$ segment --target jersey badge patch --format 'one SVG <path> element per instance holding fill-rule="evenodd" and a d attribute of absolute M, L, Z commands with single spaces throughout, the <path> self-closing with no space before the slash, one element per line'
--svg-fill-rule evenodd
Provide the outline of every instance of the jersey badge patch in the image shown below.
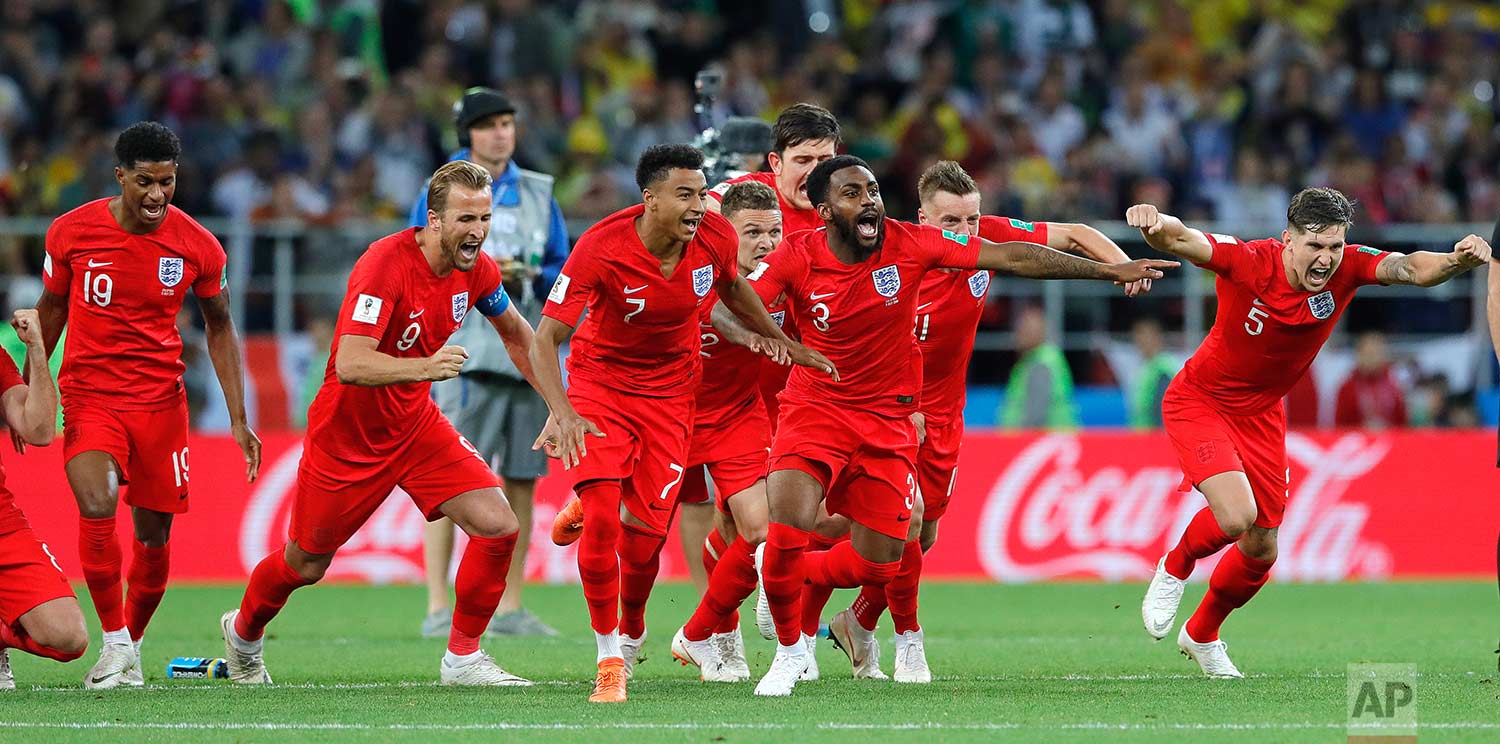
<path fill-rule="evenodd" d="M 706 265 L 701 267 L 694 269 L 692 273 L 693 291 L 697 297 L 704 297 L 712 286 L 714 277 L 713 265 Z"/>
<path fill-rule="evenodd" d="M 174 287 L 182 281 L 184 273 L 184 260 L 180 257 L 160 257 L 159 263 L 158 277 L 164 287 Z"/>
<path fill-rule="evenodd" d="M 469 291 L 465 291 L 452 295 L 452 317 L 455 322 L 461 322 L 468 310 L 469 306 Z"/>
<path fill-rule="evenodd" d="M 770 314 L 770 316 L 778 328 L 783 327 L 786 311 L 782 310 Z"/>
<path fill-rule="evenodd" d="M 380 298 L 365 294 L 360 294 L 357 299 L 350 320 L 371 324 L 377 324 L 380 316 L 383 300 Z"/>
<path fill-rule="evenodd" d="M 872 272 L 873 283 L 876 291 L 882 297 L 891 298 L 896 296 L 901 288 L 901 278 L 897 266 L 892 265 L 879 268 Z"/>
<path fill-rule="evenodd" d="M 984 297 L 990 284 L 991 279 L 989 271 L 980 271 L 970 275 L 967 281 L 971 293 L 974 298 L 979 299 Z"/>
<path fill-rule="evenodd" d="M 1332 291 L 1325 291 L 1310 297 L 1306 300 L 1313 315 L 1320 320 L 1326 319 L 1331 316 L 1334 312 L 1336 304 Z"/>

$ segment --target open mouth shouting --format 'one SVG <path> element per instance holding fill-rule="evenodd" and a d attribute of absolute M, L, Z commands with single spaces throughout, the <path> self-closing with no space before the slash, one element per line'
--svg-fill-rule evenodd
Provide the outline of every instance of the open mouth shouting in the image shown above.
<path fill-rule="evenodd" d="M 1310 285 L 1314 287 L 1319 287 L 1326 283 L 1332 272 L 1332 266 L 1326 267 L 1311 266 L 1308 270 L 1306 277 Z"/>
<path fill-rule="evenodd" d="M 459 255 L 465 264 L 476 261 L 482 245 L 482 241 L 471 241 L 462 242 L 459 246 Z"/>
<path fill-rule="evenodd" d="M 150 222 L 156 222 L 161 220 L 166 215 L 167 206 L 165 202 L 152 204 L 143 202 L 140 209 L 141 214 L 145 221 Z"/>
<path fill-rule="evenodd" d="M 683 219 L 682 223 L 684 227 L 689 234 L 694 234 L 702 220 L 702 213 L 691 214 Z"/>
<path fill-rule="evenodd" d="M 856 233 L 862 241 L 870 241 L 875 239 L 878 235 L 880 224 L 880 219 L 878 213 L 874 210 L 867 210 L 859 215 L 855 223 Z"/>

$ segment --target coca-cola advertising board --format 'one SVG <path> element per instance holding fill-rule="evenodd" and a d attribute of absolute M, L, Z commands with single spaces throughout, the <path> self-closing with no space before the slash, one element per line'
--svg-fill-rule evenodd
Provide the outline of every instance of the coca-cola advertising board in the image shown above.
<path fill-rule="evenodd" d="M 970 434 L 966 439 L 952 503 L 923 571 L 928 577 L 983 578 L 1012 582 L 1070 578 L 1143 581 L 1204 501 L 1196 491 L 1180 491 L 1181 474 L 1165 436 L 1158 434 L 1089 432 L 1074 434 Z M 1289 435 L 1290 500 L 1280 532 L 1275 579 L 1304 581 L 1493 575 L 1496 531 L 1500 524 L 1500 476 L 1494 466 L 1495 435 L 1477 431 L 1385 432 L 1340 431 Z M 242 581 L 257 561 L 284 541 L 302 441 L 296 434 L 267 435 L 260 481 L 245 484 L 243 458 L 230 438 L 193 437 L 190 446 L 191 511 L 177 519 L 173 531 L 173 576 L 185 580 Z M 334 559 L 331 578 L 375 582 L 413 582 L 422 578 L 422 516 L 398 490 Z M 62 470 L 60 445 L 4 456 L 8 484 L 36 530 L 71 577 L 81 578 L 76 551 L 77 513 Z M 548 540 L 551 518 L 571 493 L 561 470 L 539 484 L 527 574 L 535 581 L 576 582 L 575 553 Z M 675 534 L 663 559 L 663 576 L 680 577 L 687 573 Z M 120 537 L 129 539 L 127 518 L 120 519 Z M 1205 560 L 1199 567 L 1200 578 L 1213 564 Z"/>

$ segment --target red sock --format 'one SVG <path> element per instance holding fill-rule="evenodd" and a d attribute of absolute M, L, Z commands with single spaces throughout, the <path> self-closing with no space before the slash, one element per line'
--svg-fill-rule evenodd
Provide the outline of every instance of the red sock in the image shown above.
<path fill-rule="evenodd" d="M 803 568 L 807 582 L 835 588 L 854 588 L 870 585 L 884 586 L 895 576 L 900 561 L 885 564 L 869 561 L 857 553 L 850 542 L 845 541 L 826 551 L 805 553 L 803 560 Z"/>
<path fill-rule="evenodd" d="M 125 597 L 126 623 L 133 641 L 138 641 L 143 637 L 145 630 L 161 601 L 167 587 L 170 559 L 170 543 L 156 547 L 148 546 L 138 541 L 133 541 L 133 557 L 128 573 L 128 586 Z"/>
<path fill-rule="evenodd" d="M 807 582 L 804 586 L 802 599 L 801 622 L 801 631 L 803 635 L 817 637 L 821 624 L 821 616 L 835 587 Z"/>
<path fill-rule="evenodd" d="M 1210 556 L 1235 540 L 1223 532 L 1209 507 L 1204 507 L 1193 517 L 1176 546 L 1166 555 L 1165 568 L 1168 573 L 1177 578 L 1186 579 L 1190 576 L 1197 560 Z"/>
<path fill-rule="evenodd" d="M 31 637 L 18 622 L 13 625 L 0 624 L 0 651 L 9 648 L 15 648 L 30 654 L 66 663 L 81 657 L 86 649 L 80 649 L 75 652 L 68 652 L 41 645 Z"/>
<path fill-rule="evenodd" d="M 461 656 L 472 654 L 479 649 L 480 639 L 485 631 L 505 590 L 507 574 L 518 537 L 515 533 L 500 537 L 470 537 L 458 567 L 455 582 L 455 602 L 448 646 L 448 651 Z"/>
<path fill-rule="evenodd" d="M 875 630 L 880 616 L 887 608 L 886 588 L 881 586 L 864 586 L 851 607 L 852 613 L 861 627 L 868 631 Z"/>
<path fill-rule="evenodd" d="M 615 631 L 619 625 L 620 568 L 616 550 L 622 532 L 619 512 L 622 492 L 619 480 L 596 480 L 580 485 L 577 490 L 584 508 L 584 528 L 578 543 L 578 562 L 583 591 L 589 611 L 592 629 L 597 633 L 606 634 Z"/>
<path fill-rule="evenodd" d="M 79 544 L 80 560 L 89 591 L 103 630 L 107 633 L 125 628 L 121 582 L 122 552 L 115 532 L 116 526 L 115 516 L 96 519 L 79 517 Z"/>
<path fill-rule="evenodd" d="M 618 545 L 620 568 L 620 633 L 633 638 L 641 638 L 645 631 L 645 608 L 659 570 L 660 552 L 664 544 L 664 538 L 623 524 Z"/>
<path fill-rule="evenodd" d="M 756 580 L 752 547 L 743 538 L 737 537 L 720 555 L 717 566 L 711 575 L 708 589 L 692 616 L 684 627 L 684 634 L 689 641 L 704 641 L 713 633 L 726 632 L 724 622 L 733 615 L 737 626 L 737 608 L 754 591 Z"/>
<path fill-rule="evenodd" d="M 778 640 L 782 646 L 791 646 L 801 642 L 800 609 L 804 580 L 802 556 L 807 546 L 808 534 L 805 530 L 772 521 L 769 526 L 762 566 L 763 586 L 775 625 Z"/>
<path fill-rule="evenodd" d="M 286 561 L 284 545 L 264 558 L 252 572 L 234 627 L 235 632 L 242 640 L 255 641 L 262 637 L 266 626 L 280 611 L 293 591 L 311 583 L 294 570 Z"/>
<path fill-rule="evenodd" d="M 711 530 L 704 543 L 701 558 L 706 574 L 711 577 L 717 565 L 725 554 L 729 545 L 717 529 Z"/>
<path fill-rule="evenodd" d="M 825 551 L 830 549 L 834 546 L 849 540 L 849 533 L 836 537 L 828 537 L 815 533 L 810 533 L 809 538 L 808 551 Z"/>
<path fill-rule="evenodd" d="M 919 541 L 914 540 L 906 543 L 897 573 L 885 587 L 885 595 L 889 604 L 894 629 L 897 634 L 920 630 L 917 618 L 919 585 L 923 561 L 923 554 Z"/>
<path fill-rule="evenodd" d="M 704 566 L 711 583 L 714 571 L 725 555 L 729 547 L 718 530 L 714 529 L 710 533 L 705 542 L 702 557 Z M 739 625 L 738 602 L 729 613 L 723 617 L 714 629 L 713 633 L 725 633 L 734 631 Z M 754 582 L 753 557 L 753 548 L 749 548 L 750 564 L 752 591 Z"/>
<path fill-rule="evenodd" d="M 1226 552 L 1211 575 L 1208 591 L 1197 609 L 1186 624 L 1187 633 L 1192 640 L 1202 643 L 1218 640 L 1220 627 L 1230 613 L 1250 600 L 1266 582 L 1273 563 L 1245 556 L 1236 545 Z"/>

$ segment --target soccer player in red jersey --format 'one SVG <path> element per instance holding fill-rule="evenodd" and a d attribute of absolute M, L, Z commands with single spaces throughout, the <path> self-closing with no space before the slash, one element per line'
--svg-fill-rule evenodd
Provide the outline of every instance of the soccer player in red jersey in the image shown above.
<path fill-rule="evenodd" d="M 66 578 L 61 572 L 46 545 L 35 535 L 4 482 L 4 469 L 0 466 L 0 690 L 16 688 L 7 653 L 12 648 L 67 663 L 84 655 L 88 639 L 80 606 Z M 0 360 L 0 408 L 6 425 L 23 443 L 44 447 L 54 439 L 58 394 L 49 369 L 37 312 L 31 309 L 16 310 L 11 324 L 26 347 L 27 384 L 9 357 Z"/>
<path fill-rule="evenodd" d="M 121 195 L 89 202 L 57 218 L 47 232 L 43 292 L 36 307 L 46 350 L 50 355 L 66 325 L 69 329 L 60 376 L 66 474 L 80 511 L 79 544 L 81 564 L 104 635 L 100 658 L 83 679 L 86 688 L 141 687 L 140 640 L 165 591 L 169 570 L 169 534 L 175 516 L 188 510 L 188 409 L 183 383 L 182 345 L 175 321 L 189 289 L 196 295 L 206 326 L 208 349 L 225 396 L 234 436 L 246 456 L 249 481 L 257 477 L 261 445 L 246 420 L 240 348 L 225 290 L 225 253 L 215 237 L 171 203 L 175 191 L 180 143 L 167 126 L 147 121 L 125 129 L 114 144 Z M 135 538 L 122 607 L 122 552 L 116 536 L 116 512 L 121 485 L 132 514 Z"/>
<path fill-rule="evenodd" d="M 711 289 L 755 333 L 796 362 L 831 370 L 827 360 L 786 339 L 737 268 L 738 237 L 726 219 L 708 211 L 702 153 L 687 145 L 656 145 L 641 154 L 636 175 L 644 203 L 613 214 L 592 227 L 579 240 L 549 295 L 531 352 L 540 391 L 554 415 L 538 440 L 572 472 L 584 513 L 578 555 L 580 574 L 598 649 L 598 671 L 592 702 L 624 702 L 627 680 L 645 637 L 644 610 L 684 474 L 700 360 L 699 316 Z M 557 352 L 586 308 L 588 312 L 571 346 L 569 387 L 564 392 Z"/>
<path fill-rule="evenodd" d="M 1176 262 L 1146 260 L 1106 265 L 1027 242 L 996 243 L 928 226 L 914 226 L 886 218 L 879 185 L 864 161 L 844 154 L 818 165 L 808 178 L 808 194 L 828 227 L 788 237 L 751 283 L 763 299 L 787 294 L 805 344 L 827 355 L 840 372 L 840 380 L 821 379 L 797 368 L 782 395 L 781 422 L 774 440 L 768 482 L 770 518 L 762 575 L 780 646 L 770 669 L 755 689 L 757 695 L 788 696 L 811 661 L 801 628 L 803 585 L 842 587 L 887 584 L 898 571 L 918 495 L 915 465 L 918 444 L 912 419 L 921 385 L 920 359 L 912 347 L 918 285 L 929 268 L 986 269 L 1039 278 L 1089 278 L 1128 282 L 1161 276 L 1160 270 Z M 853 521 L 852 538 L 825 551 L 806 552 L 809 531 L 826 493 L 828 511 Z M 911 610 L 893 605 L 893 613 Z"/>
<path fill-rule="evenodd" d="M 472 308 L 485 315 L 501 337 L 512 360 L 529 381 L 532 376 L 527 354 L 533 331 L 505 294 L 498 265 L 482 250 L 492 213 L 491 178 L 485 168 L 461 159 L 441 166 L 429 181 L 427 227 L 410 228 L 372 243 L 351 272 L 323 385 L 309 411 L 286 545 L 263 559 L 252 572 L 240 609 L 228 611 L 220 618 L 231 680 L 243 684 L 271 683 L 262 656 L 263 632 L 294 590 L 321 580 L 336 553 L 399 485 L 430 521 L 446 515 L 470 536 L 455 581 L 456 600 L 448 644 L 439 669 L 443 685 L 525 686 L 531 683 L 502 669 L 480 647 L 480 641 L 503 592 L 519 525 L 490 467 L 440 412 L 430 396 L 431 382 L 457 377 L 466 355 L 462 347 L 444 345 Z"/>
<path fill-rule="evenodd" d="M 1287 211 L 1287 226 L 1280 237 L 1247 242 L 1232 236 L 1199 232 L 1149 204 L 1132 205 L 1125 216 L 1153 248 L 1181 257 L 1216 273 L 1217 313 L 1209 334 L 1167 389 L 1163 402 L 1163 422 L 1185 475 L 1183 489 L 1196 486 L 1209 504 L 1193 517 L 1177 545 L 1160 562 L 1143 601 L 1142 614 L 1147 633 L 1159 640 L 1171 631 L 1185 584 L 1196 563 L 1233 543 L 1213 571 L 1205 598 L 1178 634 L 1178 647 L 1210 677 L 1241 677 L 1218 633 L 1227 615 L 1250 600 L 1264 584 L 1277 555 L 1277 532 L 1290 490 L 1282 398 L 1309 367 L 1359 287 L 1376 283 L 1434 286 L 1490 260 L 1491 247 L 1475 234 L 1456 242 L 1452 253 L 1417 252 L 1406 255 L 1345 243 L 1354 208 L 1344 194 L 1329 188 L 1308 188 L 1294 196 Z"/>
<path fill-rule="evenodd" d="M 979 322 L 991 283 L 991 272 L 944 270 L 926 272 L 917 290 L 916 341 L 922 356 L 922 390 L 918 405 L 926 424 L 917 455 L 917 479 L 922 503 L 919 541 L 906 543 L 900 570 L 888 585 L 864 587 L 852 607 L 833 617 L 829 629 L 837 644 L 850 656 L 855 678 L 885 678 L 879 667 L 879 646 L 873 634 L 879 615 L 887 608 L 887 594 L 910 594 L 896 603 L 911 610 L 909 614 L 893 614 L 897 649 L 894 678 L 898 682 L 931 682 L 922 630 L 915 611 L 923 554 L 934 545 L 954 487 L 964 429 L 963 415 L 968 367 Z M 928 168 L 918 180 L 919 223 L 994 242 L 1030 241 L 1111 264 L 1130 260 L 1121 248 L 1094 228 L 1081 224 L 1037 222 L 980 215 L 981 196 L 978 186 L 956 161 L 941 161 Z M 1125 286 L 1126 295 L 1133 296 L 1150 290 L 1149 278 Z"/>
<path fill-rule="evenodd" d="M 702 369 L 681 500 L 694 502 L 697 493 L 705 493 L 704 471 L 711 475 L 715 487 L 718 525 L 703 546 L 703 559 L 711 581 L 694 614 L 672 640 L 672 654 L 685 664 L 697 664 L 705 681 L 747 681 L 750 677 L 736 610 L 757 586 L 753 550 L 764 541 L 768 520 L 765 477 L 772 432 L 755 374 L 745 374 L 761 364 L 763 356 L 731 336 L 740 326 L 731 323 L 723 331 L 714 326 L 710 312 L 702 313 L 700 326 Z M 782 240 L 781 215 L 775 190 L 765 184 L 751 181 L 733 184 L 722 197 L 721 212 L 734 227 L 739 243 L 737 266 L 740 276 L 750 276 Z M 767 308 L 778 325 L 785 319 L 785 308 Z M 702 308 L 722 312 L 717 305 Z"/>

